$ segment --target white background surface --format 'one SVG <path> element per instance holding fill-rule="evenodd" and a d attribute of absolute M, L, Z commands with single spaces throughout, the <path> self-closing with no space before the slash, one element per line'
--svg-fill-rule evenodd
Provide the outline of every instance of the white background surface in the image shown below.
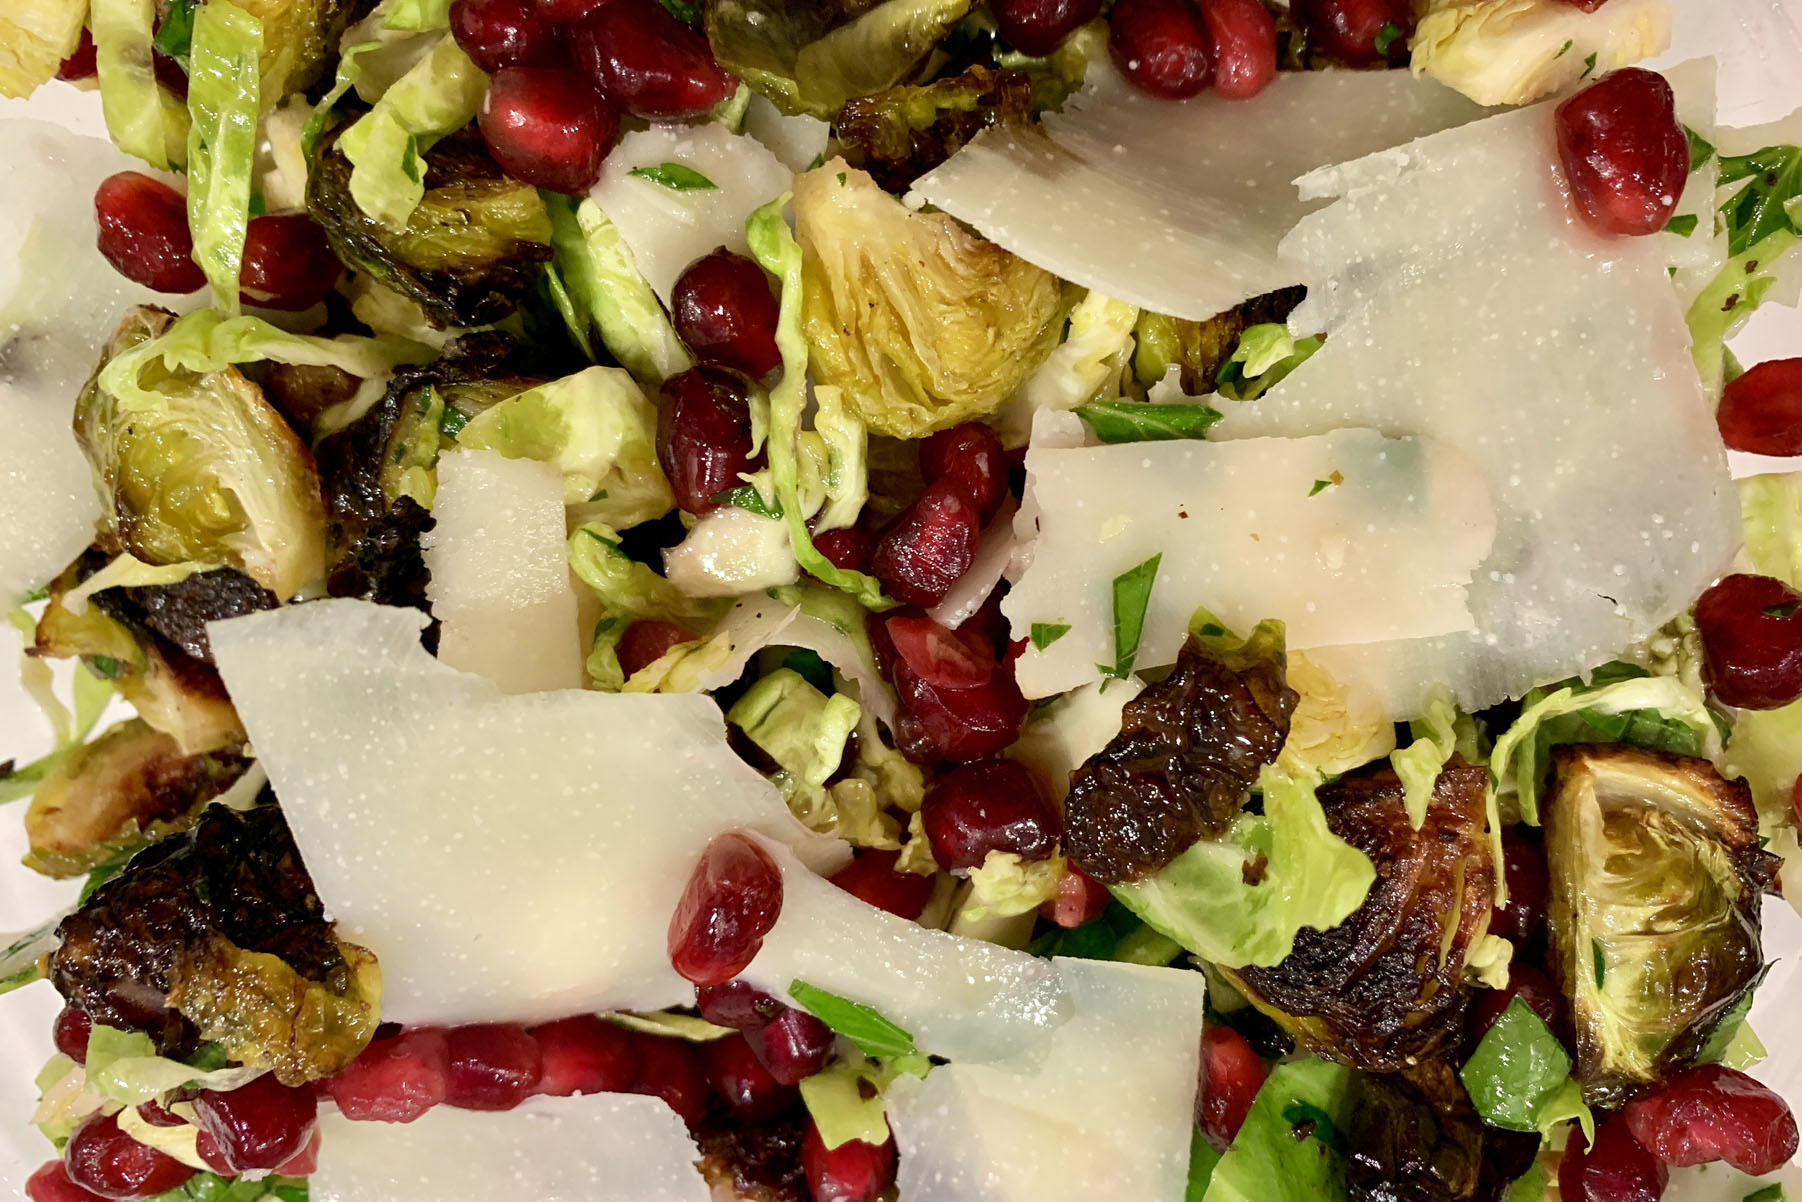
<path fill-rule="evenodd" d="M 1666 62 L 1713 53 L 1721 61 L 1720 120 L 1725 125 L 1761 124 L 1802 106 L 1802 0 L 1673 0 L 1677 18 L 1675 49 Z M 49 985 L 37 985 L 0 998 L 0 1192 L 16 1194 L 26 1175 L 52 1152 L 27 1121 L 36 1100 L 31 1078 L 52 1050 L 48 1030 L 60 1003 Z M 1802 1108 L 1802 922 L 1783 902 L 1771 900 L 1766 908 L 1765 949 L 1776 964 L 1759 994 L 1751 1020 L 1772 1054 L 1757 1073 Z M 77 885 L 48 881 L 15 864 L 25 850 L 21 803 L 0 816 L 0 932 L 28 929 L 73 901 Z M 10 667 L 19 648 L 12 626 L 0 624 L 0 758 L 32 759 L 50 746 L 50 727 L 17 685 Z M 1770 308 L 1758 313 L 1734 346 L 1747 365 L 1769 358 L 1802 355 L 1802 311 Z M 55 83 L 28 102 L 0 101 L 0 120 L 23 114 L 60 121 L 85 133 L 104 134 L 95 97 Z M 1744 1191 L 1736 1174 L 1717 1169 L 1688 1176 L 1669 1196 L 1739 1201 Z"/>

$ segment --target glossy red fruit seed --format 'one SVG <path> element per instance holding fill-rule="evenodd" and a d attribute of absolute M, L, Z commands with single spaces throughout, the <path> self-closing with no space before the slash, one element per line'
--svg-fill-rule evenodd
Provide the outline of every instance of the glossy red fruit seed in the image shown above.
<path fill-rule="evenodd" d="M 1103 0 L 991 0 L 990 9 L 1002 38 L 1023 54 L 1035 57 L 1051 55 L 1074 31 L 1098 17 Z"/>
<path fill-rule="evenodd" d="M 704 1065 L 693 1045 L 678 1039 L 633 1032 L 632 1048 L 635 1072 L 630 1092 L 662 1098 L 692 1130 L 705 1117 L 711 1092 Z"/>
<path fill-rule="evenodd" d="M 696 988 L 696 1004 L 702 1018 L 715 1025 L 741 1030 L 752 1030 L 763 1026 L 780 1015 L 787 1008 L 774 998 L 741 980 L 730 980 L 716 985 L 700 986 Z"/>
<path fill-rule="evenodd" d="M 534 7 L 542 20 L 553 25 L 562 25 L 574 23 L 604 5 L 609 0 L 533 0 Z"/>
<path fill-rule="evenodd" d="M 1259 0 L 1199 0 L 1200 11 L 1211 42 L 1214 55 L 1213 91 L 1226 99 L 1244 99 L 1260 93 L 1275 77 L 1277 66 L 1276 30 L 1274 18 Z"/>
<path fill-rule="evenodd" d="M 756 261 L 721 247 L 690 265 L 673 285 L 671 308 L 676 332 L 700 362 L 733 369 L 759 380 L 782 365 L 776 338 L 780 304 L 771 289 L 768 275 Z"/>
<path fill-rule="evenodd" d="M 1212 81 L 1212 53 L 1208 33 L 1192 0 L 1119 0 L 1110 16 L 1110 54 L 1122 73 L 1138 87 L 1154 96 L 1181 100 L 1202 93 Z"/>
<path fill-rule="evenodd" d="M 302 1151 L 316 1130 L 317 1096 L 312 1086 L 294 1087 L 281 1084 L 273 1074 L 265 1074 L 230 1092 L 202 1091 L 193 1100 L 198 1126 L 213 1138 L 222 1157 L 238 1172 L 276 1169 Z"/>
<path fill-rule="evenodd" d="M 971 689 L 984 685 L 999 668 L 991 648 L 977 635 L 948 629 L 925 615 L 902 612 L 886 619 L 886 630 L 896 655 L 913 675 L 939 689 Z"/>
<path fill-rule="evenodd" d="M 900 703 L 895 732 L 898 747 L 909 760 L 919 764 L 966 763 L 1000 753 L 1017 740 L 1029 708 L 1008 668 L 995 672 L 983 686 L 971 689 L 938 689 L 913 674 L 903 662 L 895 661 L 892 672 Z"/>
<path fill-rule="evenodd" d="M 320 227 L 305 214 L 261 215 L 248 223 L 240 276 L 240 298 L 247 304 L 287 311 L 301 311 L 321 302 L 331 291 L 344 270 Z"/>
<path fill-rule="evenodd" d="M 276 1175 L 287 1177 L 305 1177 L 316 1171 L 321 1138 L 320 1132 L 316 1128 L 308 1141 L 296 1155 L 276 1168 Z"/>
<path fill-rule="evenodd" d="M 918 919 L 930 899 L 935 884 L 930 876 L 895 870 L 900 852 L 891 850 L 863 849 L 858 852 L 850 863 L 829 878 L 831 883 L 871 905 L 910 921 Z"/>
<path fill-rule="evenodd" d="M 185 103 L 188 97 L 189 81 L 186 70 L 173 58 L 157 50 L 152 57 L 153 75 L 157 83 L 179 100 Z"/>
<path fill-rule="evenodd" d="M 99 1202 L 100 1196 L 74 1183 L 69 1177 L 66 1166 L 61 1159 L 48 1161 L 31 1174 L 24 1186 L 25 1196 L 32 1202 Z"/>
<path fill-rule="evenodd" d="M 71 1182 L 107 1199 L 132 1199 L 153 1197 L 175 1188 L 193 1176 L 196 1170 L 136 1140 L 121 1130 L 115 1116 L 97 1115 L 84 1121 L 72 1134 L 64 1150 L 64 1160 Z"/>
<path fill-rule="evenodd" d="M 551 1096 L 630 1091 L 636 1074 L 629 1031 L 593 1015 L 580 1015 L 534 1028 L 531 1033 L 539 1048 L 541 1069 L 537 1092 Z"/>
<path fill-rule="evenodd" d="M 525 0 L 455 0 L 449 11 L 450 29 L 458 45 L 481 70 L 493 74 L 506 67 L 528 65 L 552 65 L 558 60 L 557 38 L 536 6 Z"/>
<path fill-rule="evenodd" d="M 53 1024 L 52 1033 L 53 1041 L 57 1050 L 79 1064 L 85 1063 L 87 1046 L 92 1027 L 92 1020 L 86 1012 L 72 1006 L 65 1006 L 58 1014 Z"/>
<path fill-rule="evenodd" d="M 152 290 L 172 294 L 187 294 L 205 286 L 207 279 L 192 258 L 193 243 L 189 230 L 184 197 L 166 184 L 141 173 L 128 170 L 109 177 L 98 186 L 95 199 L 99 251 L 125 277 Z"/>
<path fill-rule="evenodd" d="M 1517 960 L 1511 964 L 1507 986 L 1502 989 L 1477 990 L 1469 1018 L 1469 1044 L 1473 1050 L 1517 995 L 1560 1039 L 1565 1038 L 1565 1001 L 1561 990 L 1545 971 L 1530 963 Z"/>
<path fill-rule="evenodd" d="M 1210 1145 L 1223 1153 L 1236 1136 L 1267 1076 L 1265 1063 L 1242 1035 L 1229 1026 L 1213 1026 L 1204 1031 L 1201 1044 L 1201 1080 L 1197 1105 L 1197 1122 Z"/>
<path fill-rule="evenodd" d="M 794 1085 L 823 1069 L 833 1049 L 835 1038 L 830 1028 L 812 1014 L 796 1008 L 785 1009 L 764 1026 L 746 1032 L 747 1041 L 754 1054 L 775 1080 L 784 1085 Z"/>
<path fill-rule="evenodd" d="M 896 1147 L 892 1138 L 878 1146 L 854 1139 L 828 1150 L 815 1125 L 810 1124 L 802 1148 L 802 1165 L 812 1202 L 871 1202 L 882 1194 L 894 1178 L 897 1159 Z"/>
<path fill-rule="evenodd" d="M 1028 861 L 1048 858 L 1055 851 L 1060 825 L 1057 813 L 1030 770 L 1016 761 L 995 759 L 963 765 L 940 778 L 926 795 L 920 813 L 935 858 L 942 867 L 953 870 L 979 867 L 991 851 L 1013 853 Z"/>
<path fill-rule="evenodd" d="M 920 461 L 923 475 L 928 484 L 943 480 L 952 483 L 975 507 L 984 526 L 994 515 L 1006 494 L 1008 471 L 1005 452 L 992 430 L 981 422 L 968 422 L 932 435 L 920 445 Z"/>
<path fill-rule="evenodd" d="M 79 81 L 95 78 L 97 74 L 97 55 L 91 32 L 85 26 L 80 33 L 77 48 L 60 64 L 55 78 L 66 81 Z"/>
<path fill-rule="evenodd" d="M 1413 32 L 1415 21 L 1414 10 L 1410 0 L 1297 0 L 1290 9 L 1306 31 L 1313 47 L 1350 65 L 1369 65 L 1385 60 L 1395 62 L 1404 60 L 1408 49 L 1407 38 Z"/>
<path fill-rule="evenodd" d="M 1600 8 L 1608 0 L 1561 0 L 1561 2 L 1586 12 L 1593 12 Z"/>
<path fill-rule="evenodd" d="M 783 897 L 782 873 L 768 853 L 747 835 L 730 832 L 715 837 L 703 852 L 678 903 L 668 930 L 668 951 L 672 966 L 686 979 L 698 985 L 716 985 L 735 977 L 752 961 L 780 914 Z"/>
<path fill-rule="evenodd" d="M 1580 1129 L 1573 1130 L 1557 1173 L 1561 1202 L 1658 1202 L 1668 1182 L 1668 1168 L 1637 1141 L 1622 1115 L 1614 1115 L 1598 1125 L 1594 1147 L 1588 1147 Z"/>
<path fill-rule="evenodd" d="M 1111 901 L 1111 892 L 1072 864 L 1060 880 L 1056 897 L 1040 906 L 1041 916 L 1066 929 L 1081 926 L 1100 917 Z"/>
<path fill-rule="evenodd" d="M 629 624 L 616 647 L 616 654 L 623 672 L 628 677 L 659 659 L 675 646 L 696 640 L 696 635 L 672 623 L 653 619 L 642 619 Z"/>
<path fill-rule="evenodd" d="M 1802 357 L 1758 363 L 1727 386 L 1717 413 L 1717 422 L 1725 445 L 1736 451 L 1775 456 L 1802 456 Z"/>
<path fill-rule="evenodd" d="M 873 532 L 861 524 L 813 534 L 814 548 L 836 567 L 846 570 L 863 571 L 867 569 L 874 544 Z"/>
<path fill-rule="evenodd" d="M 653 120 L 677 120 L 702 116 L 733 95 L 738 82 L 717 65 L 705 36 L 678 21 L 656 0 L 610 0 L 574 26 L 574 59 L 604 95 L 635 116 Z"/>
<path fill-rule="evenodd" d="M 1549 898 L 1549 878 L 1544 858 L 1536 847 L 1519 834 L 1515 827 L 1504 829 L 1502 840 L 1504 868 L 1509 897 L 1507 904 L 1496 908 L 1492 916 L 1490 933 L 1510 941 L 1518 950 L 1542 930 Z"/>
<path fill-rule="evenodd" d="M 1689 168 L 1689 144 L 1675 113 L 1673 90 L 1661 75 L 1643 68 L 1628 68 L 1612 73 L 1558 105 L 1556 115 L 1557 146 L 1565 178 L 1578 211 L 1592 229 L 1608 235 L 1644 235 L 1659 232 L 1669 221 L 1682 193 Z"/>
<path fill-rule="evenodd" d="M 618 131 L 618 115 L 577 73 L 563 67 L 519 66 L 500 69 L 493 77 L 478 115 L 478 124 L 490 152 L 508 175 L 534 186 L 569 195 L 585 194 L 596 182 Z"/>
<path fill-rule="evenodd" d="M 768 1118 L 790 1105 L 798 1096 L 793 1086 L 786 1086 L 777 1081 L 758 1059 L 745 1035 L 735 1034 L 701 1045 L 702 1054 L 713 1093 L 737 1115 L 752 1119 Z"/>
<path fill-rule="evenodd" d="M 953 480 L 942 479 L 930 484 L 882 533 L 871 556 L 870 569 L 890 596 L 904 603 L 930 608 L 943 600 L 951 587 L 972 565 L 983 525 L 978 509 Z"/>
<path fill-rule="evenodd" d="M 671 377 L 662 384 L 659 403 L 657 444 L 659 460 L 681 509 L 700 516 L 718 507 L 716 496 L 742 484 L 741 475 L 755 469 L 751 454 L 752 434 L 748 392 L 742 379 L 733 373 L 714 367 L 699 367 Z"/>
<path fill-rule="evenodd" d="M 1655 1157 L 1673 1168 L 1722 1161 L 1751 1176 L 1770 1174 L 1796 1154 L 1799 1128 L 1784 1098 L 1744 1073 L 1718 1064 L 1705 1064 L 1675 1076 L 1655 1093 L 1629 1103 L 1622 1114 L 1634 1137 Z"/>
<path fill-rule="evenodd" d="M 1768 709 L 1783 706 L 1802 696 L 1802 595 L 1775 578 L 1737 573 L 1725 577 L 1702 595 L 1695 608 L 1695 618 L 1703 649 L 1705 670 L 1711 692 L 1724 704 L 1741 708 Z"/>
<path fill-rule="evenodd" d="M 535 1039 L 521 1026 L 510 1024 L 483 1024 L 457 1027 L 446 1032 L 447 1062 L 445 1104 L 468 1110 L 500 1111 L 511 1109 L 538 1090 L 542 1071 L 541 1054 Z"/>
<path fill-rule="evenodd" d="M 449 1055 L 444 1031 L 422 1028 L 372 1042 L 351 1064 L 325 1082 L 325 1089 L 345 1118 L 358 1121 L 410 1122 L 446 1099 Z"/>

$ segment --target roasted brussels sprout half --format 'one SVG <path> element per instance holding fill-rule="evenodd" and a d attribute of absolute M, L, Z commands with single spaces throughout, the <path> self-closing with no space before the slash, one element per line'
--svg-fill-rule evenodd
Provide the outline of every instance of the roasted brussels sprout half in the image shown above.
<path fill-rule="evenodd" d="M 241 812 L 220 806 L 208 807 L 192 830 L 149 847 L 61 923 L 49 975 L 62 996 L 101 1024 L 150 1034 L 162 1055 L 183 1058 L 205 1041 L 219 1041 L 232 1060 L 269 1069 L 285 1084 L 298 1084 L 326 1076 L 347 1064 L 368 1043 L 378 1020 L 380 978 L 370 953 L 336 939 L 278 807 L 268 802 Z"/>
<path fill-rule="evenodd" d="M 75 404 L 75 433 L 109 513 L 102 536 L 150 564 L 173 564 L 190 561 L 234 566 L 283 599 L 324 578 L 323 510 L 318 477 L 308 449 L 250 381 L 234 368 L 200 374 L 168 366 L 156 356 L 141 367 L 138 383 L 150 399 L 126 406 L 105 389 L 98 368 Z M 167 311 L 142 306 L 130 311 L 110 342 L 100 367 L 159 336 L 175 320 Z"/>
<path fill-rule="evenodd" d="M 1390 1072 L 1446 1054 L 1459 1040 L 1469 991 L 1465 981 L 1469 953 L 1489 929 L 1496 874 L 1486 823 L 1487 770 L 1454 756 L 1437 778 L 1424 823 L 1417 831 L 1409 822 L 1402 783 L 1387 763 L 1352 773 L 1317 790 L 1331 830 L 1370 858 L 1378 877 L 1363 905 L 1332 930 L 1302 929 L 1289 956 L 1273 967 L 1221 970 L 1250 1000 L 1288 1029 L 1302 1046 L 1319 1055 L 1371 1071 Z"/>
<path fill-rule="evenodd" d="M 1773 884 L 1779 861 L 1758 846 L 1758 823 L 1745 782 L 1723 780 L 1708 761 L 1616 744 L 1563 747 L 1554 754 L 1553 792 L 1544 809 L 1545 849 L 1552 887 L 1548 918 L 1552 966 L 1571 1002 L 1576 1041 L 1577 1078 L 1590 1105 L 1616 1105 L 1694 1059 L 1721 1021 L 1756 983 L 1763 970 L 1759 895 Z"/>
<path fill-rule="evenodd" d="M 238 6 L 261 21 L 263 47 L 260 62 L 263 96 L 276 99 L 307 89 L 321 77 L 329 61 L 335 56 L 345 30 L 375 8 L 375 0 L 233 0 Z"/>
<path fill-rule="evenodd" d="M 1295 286 L 1259 296 L 1204 321 L 1195 321 L 1146 312 L 1141 315 L 1136 331 L 1138 346 L 1134 363 L 1137 379 L 1147 387 L 1161 379 L 1170 366 L 1179 366 L 1182 390 L 1194 396 L 1214 392 L 1218 373 L 1235 351 L 1244 332 L 1252 326 L 1284 322 L 1306 295 L 1305 287 Z"/>
<path fill-rule="evenodd" d="M 1035 89 L 1032 78 L 1023 72 L 992 69 L 977 63 L 957 76 L 921 85 L 901 85 L 872 96 L 852 100 L 841 110 L 833 127 L 851 164 L 868 171 L 887 192 L 904 193 L 918 178 L 938 166 L 988 126 L 1026 120 L 1033 110 Z"/>
<path fill-rule="evenodd" d="M 1351 1202 L 1503 1202 L 1512 1184 L 1530 1168 L 1539 1147 L 1538 1136 L 1485 1127 L 1453 1069 L 1444 1061 L 1432 1061 L 1397 1074 L 1362 1075 L 1347 1137 L 1346 1177 Z"/>
<path fill-rule="evenodd" d="M 306 187 L 308 212 L 325 232 L 335 252 L 346 264 L 414 301 L 435 328 L 466 328 L 494 324 L 512 313 L 531 290 L 552 256 L 549 213 L 536 189 L 506 176 L 488 154 L 473 126 L 441 140 L 425 154 L 425 194 L 401 230 L 393 229 L 361 210 L 350 194 L 351 163 L 336 145 L 336 132 L 319 146 Z"/>

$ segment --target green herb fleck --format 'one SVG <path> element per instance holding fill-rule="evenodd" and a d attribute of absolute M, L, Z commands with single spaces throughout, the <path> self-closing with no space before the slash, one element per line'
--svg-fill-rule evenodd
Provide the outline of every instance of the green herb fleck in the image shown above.
<path fill-rule="evenodd" d="M 1668 232 L 1685 237 L 1691 236 L 1695 231 L 1699 223 L 1699 217 L 1694 214 L 1684 214 L 1673 217 L 1663 229 Z"/>
<path fill-rule="evenodd" d="M 1770 146 L 1747 155 L 1722 157 L 1720 164 L 1720 182 L 1723 186 L 1745 180 L 1750 181 L 1721 207 L 1729 229 L 1729 253 L 1737 257 L 1773 234 L 1802 232 L 1802 217 L 1790 215 L 1802 193 L 1802 146 Z M 1748 276 L 1757 268 L 1748 264 Z"/>
<path fill-rule="evenodd" d="M 680 21 L 691 26 L 699 25 L 702 15 L 702 5 L 696 0 L 659 0 L 663 7 Z"/>
<path fill-rule="evenodd" d="M 1785 619 L 1792 617 L 1802 605 L 1802 601 L 1786 601 L 1761 608 L 1764 615 L 1776 618 Z"/>
<path fill-rule="evenodd" d="M 183 1060 L 185 1065 L 203 1072 L 211 1072 L 226 1067 L 230 1062 L 230 1058 L 222 1045 L 217 1042 L 208 1042 L 200 1046 L 194 1053 Z"/>
<path fill-rule="evenodd" d="M 1690 154 L 1690 171 L 1694 171 L 1707 162 L 1716 152 L 1714 146 L 1694 130 L 1684 125 L 1684 131 Z"/>
<path fill-rule="evenodd" d="M 85 904 L 97 890 L 124 869 L 138 848 L 125 848 L 115 852 L 89 870 L 79 895 L 78 904 Z"/>
<path fill-rule="evenodd" d="M 1595 983 L 1598 989 L 1603 988 L 1605 984 L 1607 964 L 1603 948 L 1600 942 L 1592 939 L 1592 952 Z"/>
<path fill-rule="evenodd" d="M 401 166 L 404 173 L 412 183 L 422 183 L 423 176 L 421 161 L 417 138 L 410 135 L 406 143 L 403 153 Z"/>
<path fill-rule="evenodd" d="M 165 12 L 152 42 L 153 48 L 177 62 L 185 74 L 189 69 L 194 17 L 197 0 L 173 0 Z"/>
<path fill-rule="evenodd" d="M 1392 46 L 1399 40 L 1405 37 L 1405 32 L 1399 25 L 1392 21 L 1386 21 L 1378 32 L 1374 40 L 1374 48 L 1379 55 L 1387 56 Z"/>
<path fill-rule="evenodd" d="M 29 604 L 48 599 L 49 589 L 47 585 L 32 590 L 21 599 L 21 604 Z"/>
<path fill-rule="evenodd" d="M 1745 1196 L 1742 1202 L 1785 1202 L 1785 1192 L 1782 1183 L 1772 1183 L 1756 1190 L 1752 1193 Z"/>
<path fill-rule="evenodd" d="M 1573 48 L 1575 40 L 1567 39 L 1558 52 L 1554 57 L 1554 60 L 1561 58 Z"/>
<path fill-rule="evenodd" d="M 912 1055 L 915 1049 L 912 1036 L 869 1006 L 846 999 L 796 979 L 789 986 L 788 993 L 797 1004 L 853 1043 L 868 1057 L 885 1057 Z"/>
<path fill-rule="evenodd" d="M 692 168 L 678 162 L 665 162 L 659 165 L 633 168 L 627 174 L 675 191 L 712 190 L 718 186 L 707 177 Z"/>
<path fill-rule="evenodd" d="M 782 660 L 780 667 L 793 671 L 821 693 L 829 694 L 834 691 L 832 669 L 817 652 L 806 649 L 797 649 L 789 652 Z"/>
<path fill-rule="evenodd" d="M 1112 588 L 1115 646 L 1115 662 L 1111 665 L 1097 665 L 1104 676 L 1122 679 L 1130 674 L 1142 634 L 1150 597 L 1161 560 L 1161 552 L 1114 579 Z"/>
<path fill-rule="evenodd" d="M 120 672 L 120 661 L 114 657 L 103 655 L 93 655 L 86 658 L 86 662 L 93 673 L 102 679 L 111 680 L 117 679 Z"/>
<path fill-rule="evenodd" d="M 840 186 L 844 186 L 847 181 L 847 173 L 841 172 L 837 174 L 837 181 Z"/>
<path fill-rule="evenodd" d="M 1327 478 L 1314 480 L 1308 495 L 1312 497 L 1317 495 L 1329 488 L 1342 484 L 1344 480 L 1342 473 L 1335 471 Z"/>
<path fill-rule="evenodd" d="M 467 424 L 468 420 L 460 411 L 447 406 L 441 416 L 439 422 L 439 426 L 441 433 L 455 440 Z"/>
<path fill-rule="evenodd" d="M 1597 53 L 1593 52 L 1585 58 L 1585 69 L 1579 79 L 1584 79 L 1594 72 L 1598 59 Z"/>
<path fill-rule="evenodd" d="M 1035 649 L 1043 651 L 1070 631 L 1071 625 L 1059 623 L 1033 623 L 1030 628 L 1030 640 Z"/>
<path fill-rule="evenodd" d="M 1160 441 L 1199 438 L 1222 417 L 1221 412 L 1207 405 L 1188 403 L 1158 404 L 1127 401 L 1102 401 L 1082 406 L 1074 411 L 1104 444 L 1115 444 L 1142 441 Z"/>
<path fill-rule="evenodd" d="M 603 488 L 596 491 L 589 499 L 590 504 L 608 499 L 609 491 Z"/>
<path fill-rule="evenodd" d="M 818 169 L 824 165 L 824 159 L 823 152 L 815 155 L 813 159 L 808 166 L 808 170 Z"/>
<path fill-rule="evenodd" d="M 782 518 L 782 511 L 779 505 L 773 505 L 767 502 L 755 486 L 747 483 L 715 495 L 712 499 L 718 504 L 739 508 L 766 518 Z"/>

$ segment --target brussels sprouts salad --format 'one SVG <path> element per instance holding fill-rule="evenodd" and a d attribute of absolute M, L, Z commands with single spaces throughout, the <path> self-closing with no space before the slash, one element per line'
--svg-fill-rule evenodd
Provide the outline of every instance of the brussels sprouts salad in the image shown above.
<path fill-rule="evenodd" d="M 18 673 L 58 736 L 47 756 L 0 747 L 0 788 L 30 843 L 22 869 L 70 884 L 68 907 L 4 941 L 0 988 L 60 995 L 33 1123 L 32 1202 L 427 1202 L 531 1196 L 575 1202 L 1504 1202 L 1783 1198 L 1799 1135 L 1787 1101 L 1750 1074 L 1765 1052 L 1746 1018 L 1769 969 L 1761 918 L 1802 857 L 1802 474 L 1730 476 L 1727 451 L 1802 456 L 1802 358 L 1740 364 L 1726 340 L 1759 305 L 1796 303 L 1802 268 L 1802 113 L 1754 130 L 1718 122 L 1712 59 L 1649 70 L 1672 36 L 1666 0 L 828 0 L 20 0 L 0 16 L 0 95 L 92 91 L 107 141 L 21 118 L 0 123 L 0 145 L 42 178 L 0 202 L 15 269 L 5 292 L 0 586 L 25 649 Z"/>

